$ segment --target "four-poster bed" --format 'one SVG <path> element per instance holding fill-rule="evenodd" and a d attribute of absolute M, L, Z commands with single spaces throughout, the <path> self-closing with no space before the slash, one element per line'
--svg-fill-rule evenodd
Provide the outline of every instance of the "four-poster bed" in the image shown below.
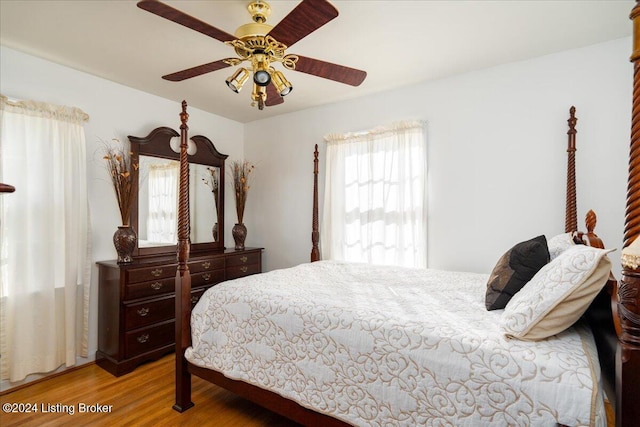
<path fill-rule="evenodd" d="M 604 389 L 615 407 L 616 426 L 636 426 L 640 417 L 640 291 L 640 270 L 631 263 L 624 263 L 620 284 L 611 277 L 585 313 L 584 317 L 592 332 L 602 370 L 601 376 Z M 190 288 L 190 276 L 187 264 L 189 255 L 188 168 L 186 157 L 187 139 L 187 121 L 186 104 L 184 101 L 181 116 L 181 170 L 178 239 L 178 270 L 176 276 L 176 402 L 173 408 L 181 412 L 191 407 L 191 374 L 197 375 L 259 404 L 305 425 L 342 426 L 351 423 L 326 414 L 326 408 L 317 408 L 308 404 L 302 405 L 287 397 L 281 390 L 273 391 L 239 379 L 233 379 L 219 371 L 213 370 L 193 362 L 198 359 L 200 350 L 192 347 Z M 624 249 L 628 248 L 640 233 L 640 6 L 636 6 L 631 16 L 634 21 L 634 82 L 633 115 L 627 208 L 625 226 Z M 569 123 L 569 136 L 565 232 L 577 232 L 577 216 L 575 200 L 575 111 L 572 107 Z M 318 155 L 317 146 L 314 155 L 314 179 L 312 247 L 311 261 L 319 260 L 317 198 Z M 595 215 L 590 211 L 587 215 L 586 233 L 577 233 L 577 238 L 583 243 L 598 249 L 604 246 L 594 233 Z M 562 419 L 564 409 L 549 409 L 550 417 L 560 424 L 573 423 Z M 585 424 L 597 424 L 595 410 L 591 407 L 591 414 Z M 194 311 L 194 317 L 202 317 L 206 311 L 199 304 Z M 204 335 L 195 323 L 199 342 Z M 186 361 L 185 352 L 191 353 L 192 361 Z M 594 385 L 591 401 L 595 402 L 596 391 Z M 585 349 L 585 359 L 589 359 L 589 351 Z M 553 348 L 548 354 L 555 354 L 558 350 Z M 584 347 L 589 347 L 588 341 L 582 341 Z M 539 342 L 555 341 L 554 337 Z M 268 354 L 270 349 L 262 349 L 263 354 Z M 380 408 L 364 408 L 364 412 Z M 564 393 L 558 390 L 557 400 Z M 623 259 L 634 259 L 632 254 Z M 227 283 L 221 288 L 234 286 Z M 527 347 L 531 352 L 535 347 Z M 502 420 L 509 424 L 508 418 Z"/>

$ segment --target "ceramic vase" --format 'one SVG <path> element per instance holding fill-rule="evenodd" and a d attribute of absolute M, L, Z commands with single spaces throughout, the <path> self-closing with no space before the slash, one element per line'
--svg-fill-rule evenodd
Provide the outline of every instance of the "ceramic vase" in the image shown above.
<path fill-rule="evenodd" d="M 232 233 L 235 243 L 235 250 L 241 250 L 245 249 L 245 241 L 247 233 L 246 226 L 242 223 L 236 223 L 232 229 Z"/>
<path fill-rule="evenodd" d="M 137 243 L 137 236 L 134 229 L 130 226 L 118 226 L 118 228 L 114 234 L 113 240 L 117 253 L 117 262 L 121 264 L 126 263 L 130 263 L 132 260 L 132 255 Z"/>

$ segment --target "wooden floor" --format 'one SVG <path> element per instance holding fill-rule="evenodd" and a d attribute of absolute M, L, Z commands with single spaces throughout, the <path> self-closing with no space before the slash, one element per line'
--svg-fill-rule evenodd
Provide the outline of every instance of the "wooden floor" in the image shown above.
<path fill-rule="evenodd" d="M 195 406 L 181 414 L 171 409 L 174 402 L 174 355 L 169 355 L 155 362 L 143 365 L 131 373 L 117 378 L 93 364 L 0 396 L 3 410 L 0 414 L 0 426 L 59 426 L 63 425 L 120 426 L 126 425 L 139 426 L 194 426 L 213 425 L 221 427 L 245 426 L 250 427 L 292 427 L 298 425 L 199 378 L 193 376 L 192 397 Z M 38 412 L 24 413 L 6 413 L 6 407 L 9 403 L 16 409 L 37 408 Z M 103 413 L 79 412 L 99 408 L 94 405 L 102 405 L 99 409 L 111 411 Z M 66 411 L 55 413 L 56 409 Z"/>

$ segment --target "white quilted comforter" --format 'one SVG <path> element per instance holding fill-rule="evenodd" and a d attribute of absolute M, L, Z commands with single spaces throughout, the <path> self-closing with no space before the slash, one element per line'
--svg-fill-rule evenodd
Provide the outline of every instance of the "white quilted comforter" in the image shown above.
<path fill-rule="evenodd" d="M 558 423 L 571 426 L 606 425 L 595 347 L 589 330 L 578 325 L 552 338 L 536 343 L 507 339 L 498 325 L 501 311 L 488 312 L 483 305 L 488 275 L 321 261 L 226 282 L 215 286 L 206 292 L 192 312 L 192 346 L 186 352 L 187 359 L 194 364 L 219 371 L 225 375 L 273 391 L 302 405 L 358 426 L 552 426 Z"/>

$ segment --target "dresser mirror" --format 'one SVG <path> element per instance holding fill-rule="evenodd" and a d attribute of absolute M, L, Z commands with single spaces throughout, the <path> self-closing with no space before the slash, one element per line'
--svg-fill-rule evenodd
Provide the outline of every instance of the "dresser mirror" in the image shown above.
<path fill-rule="evenodd" d="M 139 178 L 136 199 L 133 204 L 131 222 L 138 236 L 138 243 L 133 255 L 139 258 L 150 256 L 171 255 L 176 254 L 179 168 L 179 133 L 168 127 L 155 128 L 147 137 L 128 136 L 134 161 L 139 167 Z M 225 160 L 228 156 L 218 152 L 212 142 L 206 137 L 199 135 L 191 138 L 188 142 L 189 180 L 190 232 L 191 252 L 218 250 L 224 250 L 224 182 Z"/>

